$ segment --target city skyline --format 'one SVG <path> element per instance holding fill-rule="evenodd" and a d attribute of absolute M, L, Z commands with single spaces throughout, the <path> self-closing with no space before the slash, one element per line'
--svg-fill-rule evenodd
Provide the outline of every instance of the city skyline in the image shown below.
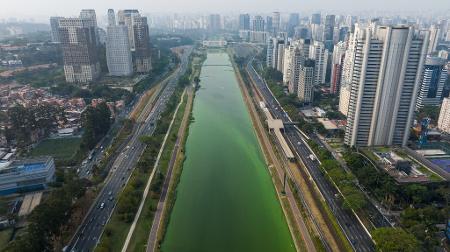
<path fill-rule="evenodd" d="M 123 2 L 116 0 L 110 1 L 94 2 L 85 0 L 77 1 L 65 2 L 53 0 L 33 1 L 18 0 L 9 3 L 0 9 L 0 19 L 6 20 L 12 18 L 23 19 L 40 21 L 49 16 L 73 16 L 77 15 L 75 10 L 82 9 L 94 9 L 99 13 L 104 13 L 108 8 L 121 9 L 138 9 L 145 13 L 211 13 L 215 12 L 222 13 L 242 13 L 246 12 L 263 13 L 268 13 L 274 11 L 279 11 L 283 13 L 296 12 L 307 14 L 314 12 L 329 12 L 334 14 L 347 13 L 370 13 L 376 15 L 386 12 L 402 14 L 409 13 L 424 14 L 428 12 L 441 12 L 445 16 L 446 10 L 450 10 L 450 4 L 445 0 L 433 0 L 433 5 L 429 2 L 414 0 L 415 1 L 400 0 L 360 1 L 356 2 L 349 0 L 334 1 L 330 0 L 292 2 L 288 0 L 284 0 L 275 2 L 268 0 L 258 1 L 257 5 L 253 2 L 240 2 L 236 0 L 228 1 L 222 3 L 218 2 L 211 6 L 211 1 L 205 0 L 196 0 L 187 2 L 180 0 L 167 1 L 147 2 L 135 0 L 131 1 Z M 21 6 L 27 6 L 28 8 L 22 10 Z M 52 5 L 52 9 L 47 7 Z"/>

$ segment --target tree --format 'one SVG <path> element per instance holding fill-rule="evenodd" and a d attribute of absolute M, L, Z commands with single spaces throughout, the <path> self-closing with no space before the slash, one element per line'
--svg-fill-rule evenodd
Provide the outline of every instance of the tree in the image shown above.
<path fill-rule="evenodd" d="M 418 242 L 415 237 L 411 234 L 407 233 L 406 231 L 401 228 L 379 228 L 373 231 L 372 236 L 376 244 L 377 251 L 388 252 L 407 252 L 418 251 Z"/>

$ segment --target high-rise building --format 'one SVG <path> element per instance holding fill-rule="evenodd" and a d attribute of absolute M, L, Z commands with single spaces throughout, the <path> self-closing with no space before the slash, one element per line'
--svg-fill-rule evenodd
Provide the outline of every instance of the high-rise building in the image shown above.
<path fill-rule="evenodd" d="M 266 65 L 267 67 L 271 67 L 273 66 L 273 62 L 274 46 L 274 41 L 273 39 L 269 39 L 267 43 L 266 61 Z"/>
<path fill-rule="evenodd" d="M 406 145 L 409 135 L 410 127 L 413 119 L 413 115 L 428 44 L 428 33 L 416 35 L 412 26 L 380 26 L 373 30 L 369 28 L 359 31 L 355 30 L 356 36 L 353 46 L 354 53 L 351 88 L 344 144 L 351 146 L 375 146 Z"/>
<path fill-rule="evenodd" d="M 63 18 L 61 17 L 50 17 L 51 35 L 52 42 L 60 42 L 59 35 L 59 20 Z"/>
<path fill-rule="evenodd" d="M 437 45 L 438 45 L 440 32 L 439 28 L 434 25 L 432 25 L 429 30 L 430 32 L 430 40 L 428 49 L 427 53 L 430 54 L 436 51 Z"/>
<path fill-rule="evenodd" d="M 273 12 L 272 17 L 273 32 L 275 35 L 280 31 L 281 25 L 281 19 L 280 12 Z"/>
<path fill-rule="evenodd" d="M 108 9 L 108 26 L 116 26 L 116 24 L 115 13 L 113 9 Z"/>
<path fill-rule="evenodd" d="M 258 32 L 262 32 L 265 31 L 265 22 L 262 16 L 255 16 L 252 21 L 252 31 Z"/>
<path fill-rule="evenodd" d="M 321 14 L 319 13 L 314 13 L 316 14 L 312 14 L 311 19 L 311 24 L 313 24 L 320 25 L 321 23 Z"/>
<path fill-rule="evenodd" d="M 210 16 L 209 14 L 208 26 L 208 30 L 211 32 L 216 32 L 221 30 L 222 29 L 221 16 L 218 14 L 211 14 Z"/>
<path fill-rule="evenodd" d="M 334 48 L 332 56 L 331 73 L 330 90 L 331 93 L 339 93 L 340 85 L 341 87 L 342 72 L 345 54 L 346 48 L 346 43 L 342 41 L 340 42 L 334 46 Z"/>
<path fill-rule="evenodd" d="M 146 17 L 137 16 L 133 18 L 133 26 L 135 46 L 134 59 L 135 69 L 137 73 L 148 73 L 152 69 L 151 60 L 151 53 L 149 33 L 149 29 Z"/>
<path fill-rule="evenodd" d="M 82 9 L 80 13 L 79 17 L 85 20 L 87 20 L 89 26 L 95 27 L 95 36 L 97 44 L 101 43 L 100 42 L 100 38 L 98 32 L 97 20 L 95 10 L 91 9 Z"/>
<path fill-rule="evenodd" d="M 444 132 L 449 133 L 450 133 L 450 98 L 444 98 L 442 104 L 438 120 L 438 129 Z"/>
<path fill-rule="evenodd" d="M 300 17 L 298 13 L 290 13 L 288 23 L 288 34 L 289 36 L 293 36 L 295 31 L 295 27 L 297 27 L 300 23 Z"/>
<path fill-rule="evenodd" d="M 315 69 L 313 60 L 307 59 L 301 67 L 299 80 L 298 85 L 298 91 L 297 95 L 300 101 L 301 102 L 306 103 L 310 103 L 313 101 L 314 85 L 314 69 Z"/>
<path fill-rule="evenodd" d="M 325 46 L 328 51 L 332 52 L 334 44 L 334 39 L 335 19 L 335 15 L 326 15 L 324 26 L 324 32 L 323 39 Z"/>
<path fill-rule="evenodd" d="M 98 45 L 96 21 L 92 21 L 92 16 L 88 16 L 82 15 L 85 17 L 73 18 L 63 18 L 59 20 L 59 36 L 63 55 L 65 76 L 67 82 L 75 82 L 86 83 L 95 80 L 100 75 L 100 66 L 98 58 Z"/>
<path fill-rule="evenodd" d="M 346 86 L 341 86 L 339 97 L 339 110 L 343 115 L 347 116 L 348 112 L 349 102 L 350 99 L 351 85 L 344 85 Z"/>
<path fill-rule="evenodd" d="M 315 62 L 315 72 L 314 76 L 315 80 L 315 85 L 319 85 L 325 83 L 326 72 L 328 59 L 328 51 L 325 47 L 324 43 L 319 41 L 314 41 L 314 43 L 310 45 L 309 52 L 309 58 L 313 59 Z"/>
<path fill-rule="evenodd" d="M 436 106 L 441 103 L 443 87 L 447 80 L 447 70 L 445 67 L 447 61 L 441 58 L 437 57 L 428 57 L 426 60 L 420 85 L 419 94 L 417 100 L 416 109 L 419 109 L 427 105 Z"/>
<path fill-rule="evenodd" d="M 300 48 L 296 47 L 291 58 L 291 70 L 290 77 L 288 85 L 288 89 L 289 93 L 293 94 L 297 94 L 298 92 L 298 86 L 300 75 L 301 68 L 305 61 L 305 58 Z"/>
<path fill-rule="evenodd" d="M 123 25 L 116 25 L 115 20 L 114 10 L 110 9 L 108 11 L 108 17 L 109 25 L 107 28 L 107 35 L 106 48 L 107 64 L 110 75 L 115 76 L 130 76 L 133 72 L 133 67 L 131 49 L 129 42 L 128 35 L 128 30 L 127 26 Z"/>
<path fill-rule="evenodd" d="M 286 86 L 289 83 L 291 71 L 292 63 L 292 58 L 294 54 L 295 46 L 293 43 L 289 43 L 291 44 L 285 46 L 284 59 L 283 72 L 282 70 L 283 76 L 283 82 Z"/>
<path fill-rule="evenodd" d="M 265 22 L 265 31 L 273 35 L 277 35 L 274 33 L 273 22 L 273 18 L 271 16 L 267 16 Z"/>
<path fill-rule="evenodd" d="M 283 71 L 284 67 L 284 60 L 285 44 L 284 40 L 280 40 L 277 46 L 277 51 L 278 49 L 277 56 L 277 60 L 276 69 L 281 72 Z"/>
<path fill-rule="evenodd" d="M 239 17 L 239 30 L 250 30 L 250 15 L 248 14 L 240 14 Z"/>
<path fill-rule="evenodd" d="M 133 25 L 133 21 L 134 17 L 136 17 L 140 16 L 139 11 L 134 9 L 127 9 L 125 10 L 119 10 L 118 13 L 118 24 L 127 26 L 128 30 L 128 33 L 129 43 L 132 51 L 136 50 L 135 49 L 135 39 Z"/>

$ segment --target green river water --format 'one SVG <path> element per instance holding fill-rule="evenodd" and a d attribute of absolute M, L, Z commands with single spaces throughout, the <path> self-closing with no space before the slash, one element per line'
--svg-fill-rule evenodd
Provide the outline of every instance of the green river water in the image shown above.
<path fill-rule="evenodd" d="M 161 247 L 163 252 L 250 251 L 267 251 L 286 252 L 295 251 L 294 245 L 262 154 L 247 110 L 245 105 L 228 55 L 222 51 L 209 51 L 201 73 L 201 89 L 197 92 L 192 113 L 196 121 L 191 124 L 186 145 L 186 158 L 178 188 L 177 198 L 170 219 L 166 235 Z"/>

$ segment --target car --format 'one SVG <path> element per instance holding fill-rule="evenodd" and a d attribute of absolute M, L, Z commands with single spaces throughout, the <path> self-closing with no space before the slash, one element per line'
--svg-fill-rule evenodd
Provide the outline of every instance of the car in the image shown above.
<path fill-rule="evenodd" d="M 108 195 L 112 195 L 112 191 L 110 191 L 109 190 Z"/>
<path fill-rule="evenodd" d="M 109 199 L 109 201 L 113 201 L 114 197 L 113 199 L 113 196 L 110 196 Z"/>
<path fill-rule="evenodd" d="M 105 207 L 105 203 L 103 201 L 100 206 L 100 209 L 103 209 Z"/>

